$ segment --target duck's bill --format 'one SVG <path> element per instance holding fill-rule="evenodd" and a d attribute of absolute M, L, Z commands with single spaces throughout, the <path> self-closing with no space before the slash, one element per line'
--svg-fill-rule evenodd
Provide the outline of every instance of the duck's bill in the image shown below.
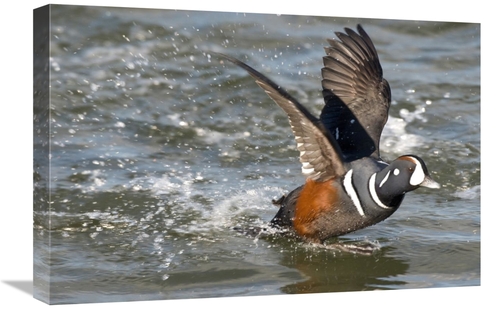
<path fill-rule="evenodd" d="M 439 183 L 438 183 L 429 176 L 425 176 L 424 180 L 420 185 L 421 187 L 425 187 L 434 189 L 438 189 L 441 187 Z"/>

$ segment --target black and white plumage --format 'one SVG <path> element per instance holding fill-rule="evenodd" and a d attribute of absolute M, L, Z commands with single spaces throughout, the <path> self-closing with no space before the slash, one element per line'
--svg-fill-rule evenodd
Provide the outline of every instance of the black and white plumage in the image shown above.
<path fill-rule="evenodd" d="M 390 84 L 383 78 L 383 71 L 374 45 L 362 27 L 358 25 L 358 33 L 346 27 L 344 33 L 335 32 L 339 40 L 328 40 L 330 46 L 324 48 L 327 55 L 323 58 L 322 83 L 325 105 L 318 119 L 282 88 L 265 76 L 241 61 L 229 56 L 220 54 L 224 58 L 246 70 L 263 90 L 286 112 L 297 143 L 303 173 L 306 177 L 306 183 L 274 203 L 281 207 L 271 223 L 276 226 L 288 227 L 307 240 L 319 242 L 331 237 L 348 233 L 382 221 L 398 209 L 406 193 L 420 187 L 439 188 L 439 184 L 432 179 L 422 159 L 414 155 L 404 155 L 389 163 L 382 160 L 379 154 L 379 144 L 382 131 L 387 121 L 391 98 Z"/>

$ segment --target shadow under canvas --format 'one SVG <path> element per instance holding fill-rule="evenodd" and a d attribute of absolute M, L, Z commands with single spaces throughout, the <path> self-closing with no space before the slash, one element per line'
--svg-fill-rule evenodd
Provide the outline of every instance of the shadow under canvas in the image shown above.
<path fill-rule="evenodd" d="M 33 281 L 26 281 L 18 280 L 20 281 L 14 280 L 8 280 L 6 281 L 2 281 L 6 284 L 18 289 L 19 290 L 26 293 L 30 295 L 33 295 Z"/>

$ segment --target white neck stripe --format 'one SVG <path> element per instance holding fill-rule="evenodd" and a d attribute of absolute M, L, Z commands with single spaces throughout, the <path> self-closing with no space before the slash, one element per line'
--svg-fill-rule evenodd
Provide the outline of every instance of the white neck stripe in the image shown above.
<path fill-rule="evenodd" d="M 381 182 L 380 181 L 379 187 L 383 187 L 382 186 L 388 179 L 390 175 L 391 171 L 392 170 L 389 170 L 386 175 Z"/>
<path fill-rule="evenodd" d="M 375 183 L 376 173 L 375 173 L 370 177 L 369 182 L 369 190 L 372 198 L 378 206 L 385 209 L 389 209 L 389 207 L 385 205 L 385 204 L 381 202 L 377 194 L 375 187 Z"/>
<path fill-rule="evenodd" d="M 353 171 L 351 168 L 346 174 L 344 178 L 343 184 L 346 191 L 349 196 L 354 204 L 358 212 L 361 216 L 365 216 L 364 212 L 359 199 L 353 185 L 352 180 L 352 175 Z"/>

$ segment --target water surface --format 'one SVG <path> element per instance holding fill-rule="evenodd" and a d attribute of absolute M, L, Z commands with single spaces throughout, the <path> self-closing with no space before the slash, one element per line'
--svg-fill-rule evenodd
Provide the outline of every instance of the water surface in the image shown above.
<path fill-rule="evenodd" d="M 35 206 L 34 229 L 35 255 L 35 296 L 57 304 L 63 303 L 235 296 L 439 287 L 476 286 L 480 284 L 480 28 L 478 24 L 317 17 L 90 7 L 52 6 L 50 42 L 50 140 L 51 154 L 50 185 L 51 211 Z M 393 102 L 381 143 L 382 156 L 388 160 L 411 152 L 424 158 L 433 177 L 443 186 L 440 190 L 420 189 L 407 195 L 401 208 L 385 222 L 339 238 L 338 241 L 367 241 L 378 244 L 381 249 L 368 256 L 344 252 L 280 237 L 253 238 L 231 229 L 266 225 L 278 210 L 270 202 L 303 183 L 295 142 L 285 114 L 241 69 L 218 60 L 213 52 L 224 52 L 242 60 L 272 78 L 305 105 L 314 114 L 318 115 L 323 103 L 320 88 L 320 73 L 326 40 L 345 27 L 354 27 L 361 22 L 378 49 L 386 79 L 391 83 Z"/>

